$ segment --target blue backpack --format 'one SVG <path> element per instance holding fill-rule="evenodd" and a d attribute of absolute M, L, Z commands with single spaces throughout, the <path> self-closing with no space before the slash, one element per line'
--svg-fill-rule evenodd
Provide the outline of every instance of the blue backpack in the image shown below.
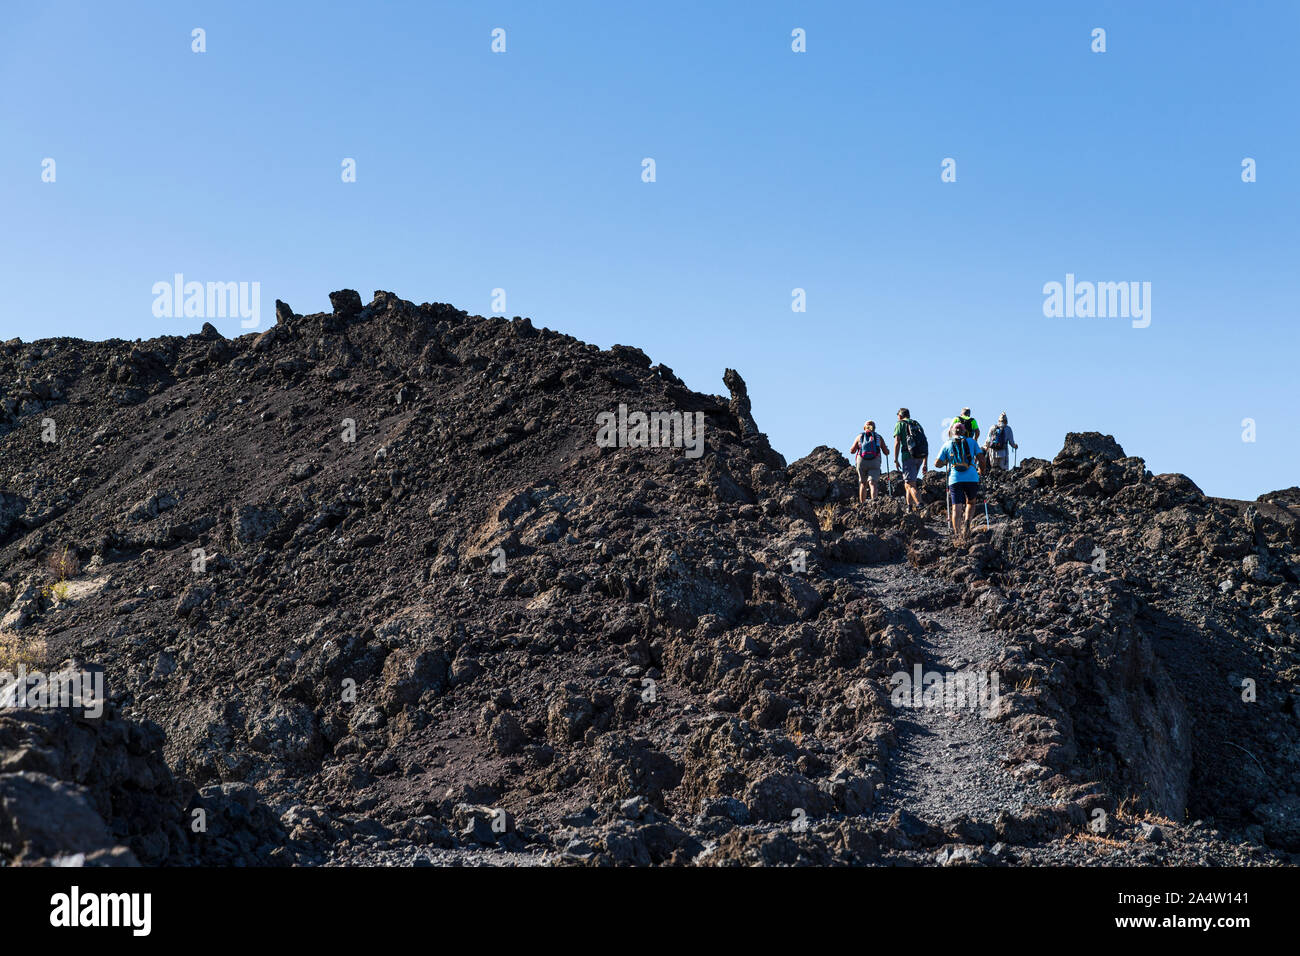
<path fill-rule="evenodd" d="M 880 452 L 880 438 L 878 434 L 873 432 L 868 438 L 868 433 L 862 432 L 859 437 L 858 443 L 859 451 L 858 453 L 860 458 L 871 459 L 878 457 Z"/>
<path fill-rule="evenodd" d="M 954 439 L 951 446 L 951 459 L 953 467 L 957 472 L 963 472 L 969 469 L 975 460 L 969 445 L 972 439 L 962 436 Z"/>

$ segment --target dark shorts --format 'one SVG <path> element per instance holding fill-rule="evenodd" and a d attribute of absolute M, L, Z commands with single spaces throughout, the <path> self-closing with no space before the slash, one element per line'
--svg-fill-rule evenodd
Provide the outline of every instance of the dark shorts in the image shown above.
<path fill-rule="evenodd" d="M 924 461 L 922 458 L 904 458 L 902 461 L 902 468 L 905 480 L 910 483 L 917 484 L 919 471 Z"/>
<path fill-rule="evenodd" d="M 978 502 L 979 496 L 979 482 L 973 481 L 957 482 L 949 485 L 949 504 L 962 504 Z"/>

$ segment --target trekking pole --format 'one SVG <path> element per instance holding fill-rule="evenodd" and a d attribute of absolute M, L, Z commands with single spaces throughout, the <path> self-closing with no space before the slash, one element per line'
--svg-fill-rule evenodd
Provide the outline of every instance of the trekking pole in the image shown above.
<path fill-rule="evenodd" d="M 987 499 L 985 499 L 984 504 L 984 508 L 986 516 L 986 530 L 990 530 L 990 523 L 988 507 L 987 503 Z"/>

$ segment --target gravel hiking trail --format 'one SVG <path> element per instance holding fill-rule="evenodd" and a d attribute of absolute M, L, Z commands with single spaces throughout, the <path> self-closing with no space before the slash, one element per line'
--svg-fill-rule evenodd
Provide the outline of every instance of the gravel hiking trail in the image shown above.
<path fill-rule="evenodd" d="M 1015 742 L 1004 724 L 985 716 L 983 709 L 974 705 L 903 707 L 895 708 L 898 748 L 889 762 L 884 791 L 876 810 L 882 818 L 902 809 L 933 823 L 943 823 L 964 815 L 977 822 L 992 823 L 1004 811 L 1015 814 L 1028 806 L 1050 802 L 1035 781 L 1018 779 L 1004 768 L 1003 760 Z M 960 607 L 961 586 L 927 576 L 904 560 L 884 565 L 844 568 L 847 576 L 892 612 L 912 612 L 924 633 L 917 641 L 924 654 L 923 672 L 967 672 L 996 674 L 1001 647 L 997 633 L 983 627 L 978 614 Z"/>

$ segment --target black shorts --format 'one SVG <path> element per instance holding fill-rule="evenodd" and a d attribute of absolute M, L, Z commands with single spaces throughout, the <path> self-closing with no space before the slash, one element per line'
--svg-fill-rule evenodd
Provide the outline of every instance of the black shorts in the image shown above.
<path fill-rule="evenodd" d="M 954 482 L 949 485 L 949 504 L 959 504 L 974 503 L 979 500 L 979 482 L 975 481 Z"/>

